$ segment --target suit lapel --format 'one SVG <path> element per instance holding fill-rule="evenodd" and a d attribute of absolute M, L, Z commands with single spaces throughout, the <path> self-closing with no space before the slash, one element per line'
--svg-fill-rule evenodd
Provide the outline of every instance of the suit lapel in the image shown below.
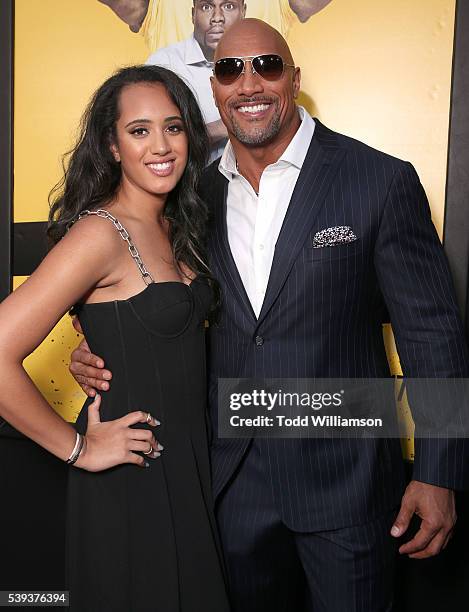
<path fill-rule="evenodd" d="M 313 225 L 322 206 L 346 151 L 338 146 L 335 134 L 323 126 L 316 118 L 316 125 L 315 132 L 292 196 L 276 245 L 268 284 L 264 301 L 257 324 L 261 323 L 277 298 L 300 251 Z"/>
<path fill-rule="evenodd" d="M 228 184 L 228 180 L 219 173 L 215 183 L 213 192 L 214 210 L 214 218 L 213 233 L 210 239 L 212 247 L 211 250 L 214 263 L 219 271 L 222 285 L 229 288 L 234 296 L 236 303 L 241 305 L 248 317 L 252 319 L 254 326 L 256 318 L 239 273 L 229 245 L 227 228 L 226 215 Z"/>

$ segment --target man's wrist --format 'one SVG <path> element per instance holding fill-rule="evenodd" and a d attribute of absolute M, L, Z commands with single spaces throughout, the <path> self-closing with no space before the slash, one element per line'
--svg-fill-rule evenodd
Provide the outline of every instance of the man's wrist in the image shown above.
<path fill-rule="evenodd" d="M 430 483 L 423 480 L 420 480 L 417 476 L 416 478 L 412 478 L 412 479 L 409 483 L 410 486 L 413 483 L 430 487 L 435 487 L 437 488 L 446 490 L 450 492 L 454 493 L 455 489 L 451 488 L 451 487 L 439 484 Z"/>

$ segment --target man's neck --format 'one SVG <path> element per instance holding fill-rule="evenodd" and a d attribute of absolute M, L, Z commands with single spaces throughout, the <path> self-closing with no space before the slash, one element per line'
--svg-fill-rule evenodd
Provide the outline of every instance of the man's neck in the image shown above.
<path fill-rule="evenodd" d="M 229 135 L 235 156 L 239 172 L 251 185 L 257 194 L 259 191 L 259 186 L 262 174 L 266 167 L 277 162 L 283 154 L 295 136 L 301 124 L 301 121 L 298 113 L 296 113 L 291 126 L 284 135 L 279 135 L 274 141 L 257 146 L 246 145 L 235 139 L 233 135 Z"/>

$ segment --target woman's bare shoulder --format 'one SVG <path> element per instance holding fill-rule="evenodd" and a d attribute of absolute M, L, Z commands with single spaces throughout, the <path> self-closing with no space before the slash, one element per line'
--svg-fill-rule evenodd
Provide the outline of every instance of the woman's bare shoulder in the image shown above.
<path fill-rule="evenodd" d="M 101 244 L 106 248 L 112 248 L 119 245 L 122 239 L 117 229 L 111 220 L 97 215 L 88 215 L 75 221 L 63 238 L 68 240 L 79 241 L 88 244 Z"/>
<path fill-rule="evenodd" d="M 87 249 L 92 249 L 101 252 L 106 257 L 118 253 L 122 248 L 122 238 L 117 229 L 110 219 L 95 215 L 89 215 L 74 222 L 60 242 L 63 242 L 80 250 Z"/>

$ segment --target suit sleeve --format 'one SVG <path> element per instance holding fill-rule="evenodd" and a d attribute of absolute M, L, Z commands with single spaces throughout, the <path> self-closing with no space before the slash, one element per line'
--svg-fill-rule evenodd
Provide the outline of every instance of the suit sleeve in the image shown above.
<path fill-rule="evenodd" d="M 440 241 L 432 221 L 428 201 L 417 174 L 411 164 L 402 163 L 395 172 L 390 185 L 381 220 L 375 247 L 374 262 L 380 288 L 389 312 L 404 376 L 408 378 L 464 378 L 469 376 L 469 363 L 467 347 L 448 264 Z M 469 444 L 462 438 L 430 438 L 419 437 L 419 413 L 413 413 L 416 429 L 413 479 L 453 489 L 469 489 Z"/>

